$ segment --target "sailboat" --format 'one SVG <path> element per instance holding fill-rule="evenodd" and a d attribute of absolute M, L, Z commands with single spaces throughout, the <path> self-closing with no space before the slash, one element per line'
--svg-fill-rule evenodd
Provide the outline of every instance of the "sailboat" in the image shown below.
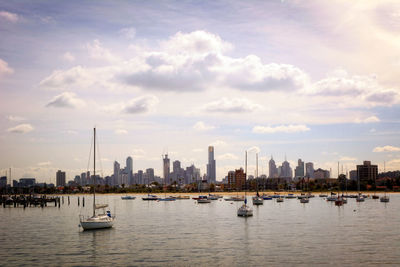
<path fill-rule="evenodd" d="M 257 190 L 256 197 L 255 195 L 252 199 L 253 203 L 253 205 L 263 205 L 263 200 L 265 199 L 259 195 L 258 186 L 258 153 L 256 153 L 256 182 Z"/>
<path fill-rule="evenodd" d="M 358 194 L 356 198 L 356 202 L 364 202 L 365 200 L 363 196 L 360 191 L 360 179 L 359 175 L 360 177 L 359 173 L 357 173 L 358 183 Z"/>
<path fill-rule="evenodd" d="M 253 210 L 248 206 L 247 205 L 246 188 L 245 187 L 245 192 L 244 200 L 244 204 L 238 209 L 237 214 L 239 216 L 246 217 L 253 216 Z M 245 171 L 245 186 L 246 187 L 247 174 L 247 150 L 246 153 L 246 157 L 245 155 L 246 160 Z"/>
<path fill-rule="evenodd" d="M 96 181 L 96 128 L 94 128 L 94 174 L 93 203 L 93 215 L 90 217 L 86 217 L 80 214 L 80 226 L 85 230 L 97 229 L 110 228 L 114 225 L 115 216 L 111 215 L 110 211 L 105 211 L 108 206 L 107 204 L 96 204 L 96 194 L 95 196 Z M 97 210 L 103 210 L 100 212 L 96 213 Z"/>
<path fill-rule="evenodd" d="M 390 198 L 389 200 L 389 196 L 386 195 L 386 193 L 387 189 L 385 187 L 385 192 L 383 197 L 380 198 L 380 202 L 385 202 L 385 203 L 389 202 Z M 386 185 L 386 181 L 385 179 L 385 183 Z"/>

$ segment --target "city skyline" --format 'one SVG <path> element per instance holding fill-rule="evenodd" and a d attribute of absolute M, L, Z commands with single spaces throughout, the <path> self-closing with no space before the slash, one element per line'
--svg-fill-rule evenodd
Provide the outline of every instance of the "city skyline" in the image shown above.
<path fill-rule="evenodd" d="M 35 177 L 42 182 L 55 177 L 56 170 L 63 170 L 68 174 L 84 172 L 87 165 L 92 126 L 99 129 L 99 144 L 104 172 L 113 174 L 113 161 L 123 162 L 131 154 L 134 170 L 153 168 L 156 175 L 162 177 L 161 155 L 168 154 L 172 160 L 179 159 L 184 167 L 193 163 L 205 174 L 209 163 L 207 147 L 215 147 L 216 177 L 219 181 L 230 171 L 244 166 L 244 150 L 249 151 L 249 174 L 255 169 L 255 152 L 260 153 L 259 173 L 266 173 L 270 154 L 280 163 L 286 155 L 293 171 L 298 159 L 313 163 L 316 168 L 331 169 L 335 173 L 338 160 L 348 169 L 368 159 L 377 164 L 381 172 L 386 161 L 386 170 L 400 170 L 400 128 L 399 57 L 398 37 L 400 4 L 389 1 L 351 3 L 337 0 L 328 2 L 310 1 L 306 3 L 295 1 L 205 1 L 200 3 L 173 1 L 153 3 L 117 2 L 110 13 L 108 2 L 71 1 L 54 4 L 50 2 L 10 1 L 0 3 L 0 32 L 2 39 L 0 46 L 0 129 L 0 175 L 12 168 L 14 178 Z"/>

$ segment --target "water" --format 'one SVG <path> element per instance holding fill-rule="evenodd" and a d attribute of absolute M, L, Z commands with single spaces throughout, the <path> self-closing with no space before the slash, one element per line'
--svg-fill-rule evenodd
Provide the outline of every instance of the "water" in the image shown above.
<path fill-rule="evenodd" d="M 390 203 L 382 203 L 377 200 L 368 199 L 363 203 L 358 203 L 353 199 L 349 199 L 347 204 L 342 207 L 336 207 L 333 203 L 317 197 L 310 199 L 310 203 L 302 204 L 296 199 L 287 199 L 282 203 L 277 203 L 273 200 L 265 200 L 263 206 L 253 206 L 255 216 L 248 218 L 237 217 L 236 211 L 242 203 L 226 201 L 215 201 L 209 204 L 198 204 L 193 200 L 178 200 L 174 202 L 162 202 L 142 201 L 139 195 L 136 200 L 123 200 L 117 195 L 99 195 L 97 203 L 109 203 L 112 212 L 116 211 L 117 219 L 113 229 L 85 231 L 78 227 L 80 214 L 91 214 L 91 196 L 86 196 L 86 208 L 77 207 L 77 196 L 71 196 L 71 206 L 67 205 L 67 197 L 60 209 L 52 206 L 45 208 L 0 208 L 0 253 L 1 265 L 8 266 L 52 266 L 56 265 L 77 266 L 186 266 L 191 265 L 210 266 L 247 266 L 256 265 L 271 266 L 350 265 L 354 266 L 379 265 L 400 265 L 400 212 L 400 195 L 390 194 Z"/>

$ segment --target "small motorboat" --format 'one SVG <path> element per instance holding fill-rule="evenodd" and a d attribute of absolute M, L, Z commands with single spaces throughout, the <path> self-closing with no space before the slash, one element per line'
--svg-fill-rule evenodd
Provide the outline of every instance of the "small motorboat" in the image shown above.
<path fill-rule="evenodd" d="M 201 204 L 206 203 L 211 203 L 211 199 L 210 199 L 206 196 L 199 196 L 198 200 L 197 198 L 197 203 Z"/>
<path fill-rule="evenodd" d="M 142 197 L 142 200 L 149 201 L 154 201 L 158 200 L 158 197 L 155 195 L 149 195 L 151 194 L 147 195 L 147 197 Z"/>
<path fill-rule="evenodd" d="M 133 200 L 137 197 L 133 196 L 130 196 L 129 195 L 125 196 L 121 196 L 121 199 L 124 200 Z"/>

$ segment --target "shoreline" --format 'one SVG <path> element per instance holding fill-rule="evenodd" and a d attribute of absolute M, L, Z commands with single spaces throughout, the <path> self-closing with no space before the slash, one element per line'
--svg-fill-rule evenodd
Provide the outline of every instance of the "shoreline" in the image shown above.
<path fill-rule="evenodd" d="M 238 195 L 242 196 L 246 194 L 246 195 L 251 196 L 255 195 L 257 193 L 252 191 L 250 192 L 238 191 L 240 192 L 166 192 L 162 192 L 154 193 L 156 192 L 146 193 L 145 192 L 139 193 L 134 193 L 130 192 L 124 193 L 95 193 L 101 195 L 112 195 L 123 196 L 128 195 L 137 196 L 150 194 L 153 195 L 163 195 L 165 194 L 169 196 L 193 196 L 213 194 L 225 196 L 231 196 Z M 279 195 L 289 195 L 287 194 L 301 195 L 301 193 L 308 193 L 306 192 L 299 192 L 281 191 L 283 192 L 275 191 L 259 191 L 259 194 L 272 195 L 275 193 Z M 69 196 L 83 196 L 88 195 L 89 197 L 93 193 L 87 193 L 65 194 L 59 194 L 47 194 L 45 195 Z M 386 192 L 379 191 L 375 192 L 371 191 L 360 191 L 361 194 L 373 196 L 374 194 L 378 195 L 382 195 Z M 330 192 L 339 193 L 335 191 L 315 191 L 310 193 L 316 196 L 320 194 L 325 194 L 330 195 Z M 343 192 L 344 195 L 349 195 L 358 194 L 358 191 L 348 191 L 347 193 Z M 393 191 L 385 193 L 389 194 L 400 194 L 400 192 L 396 191 L 397 192 Z M 342 191 L 338 194 L 342 195 Z"/>

